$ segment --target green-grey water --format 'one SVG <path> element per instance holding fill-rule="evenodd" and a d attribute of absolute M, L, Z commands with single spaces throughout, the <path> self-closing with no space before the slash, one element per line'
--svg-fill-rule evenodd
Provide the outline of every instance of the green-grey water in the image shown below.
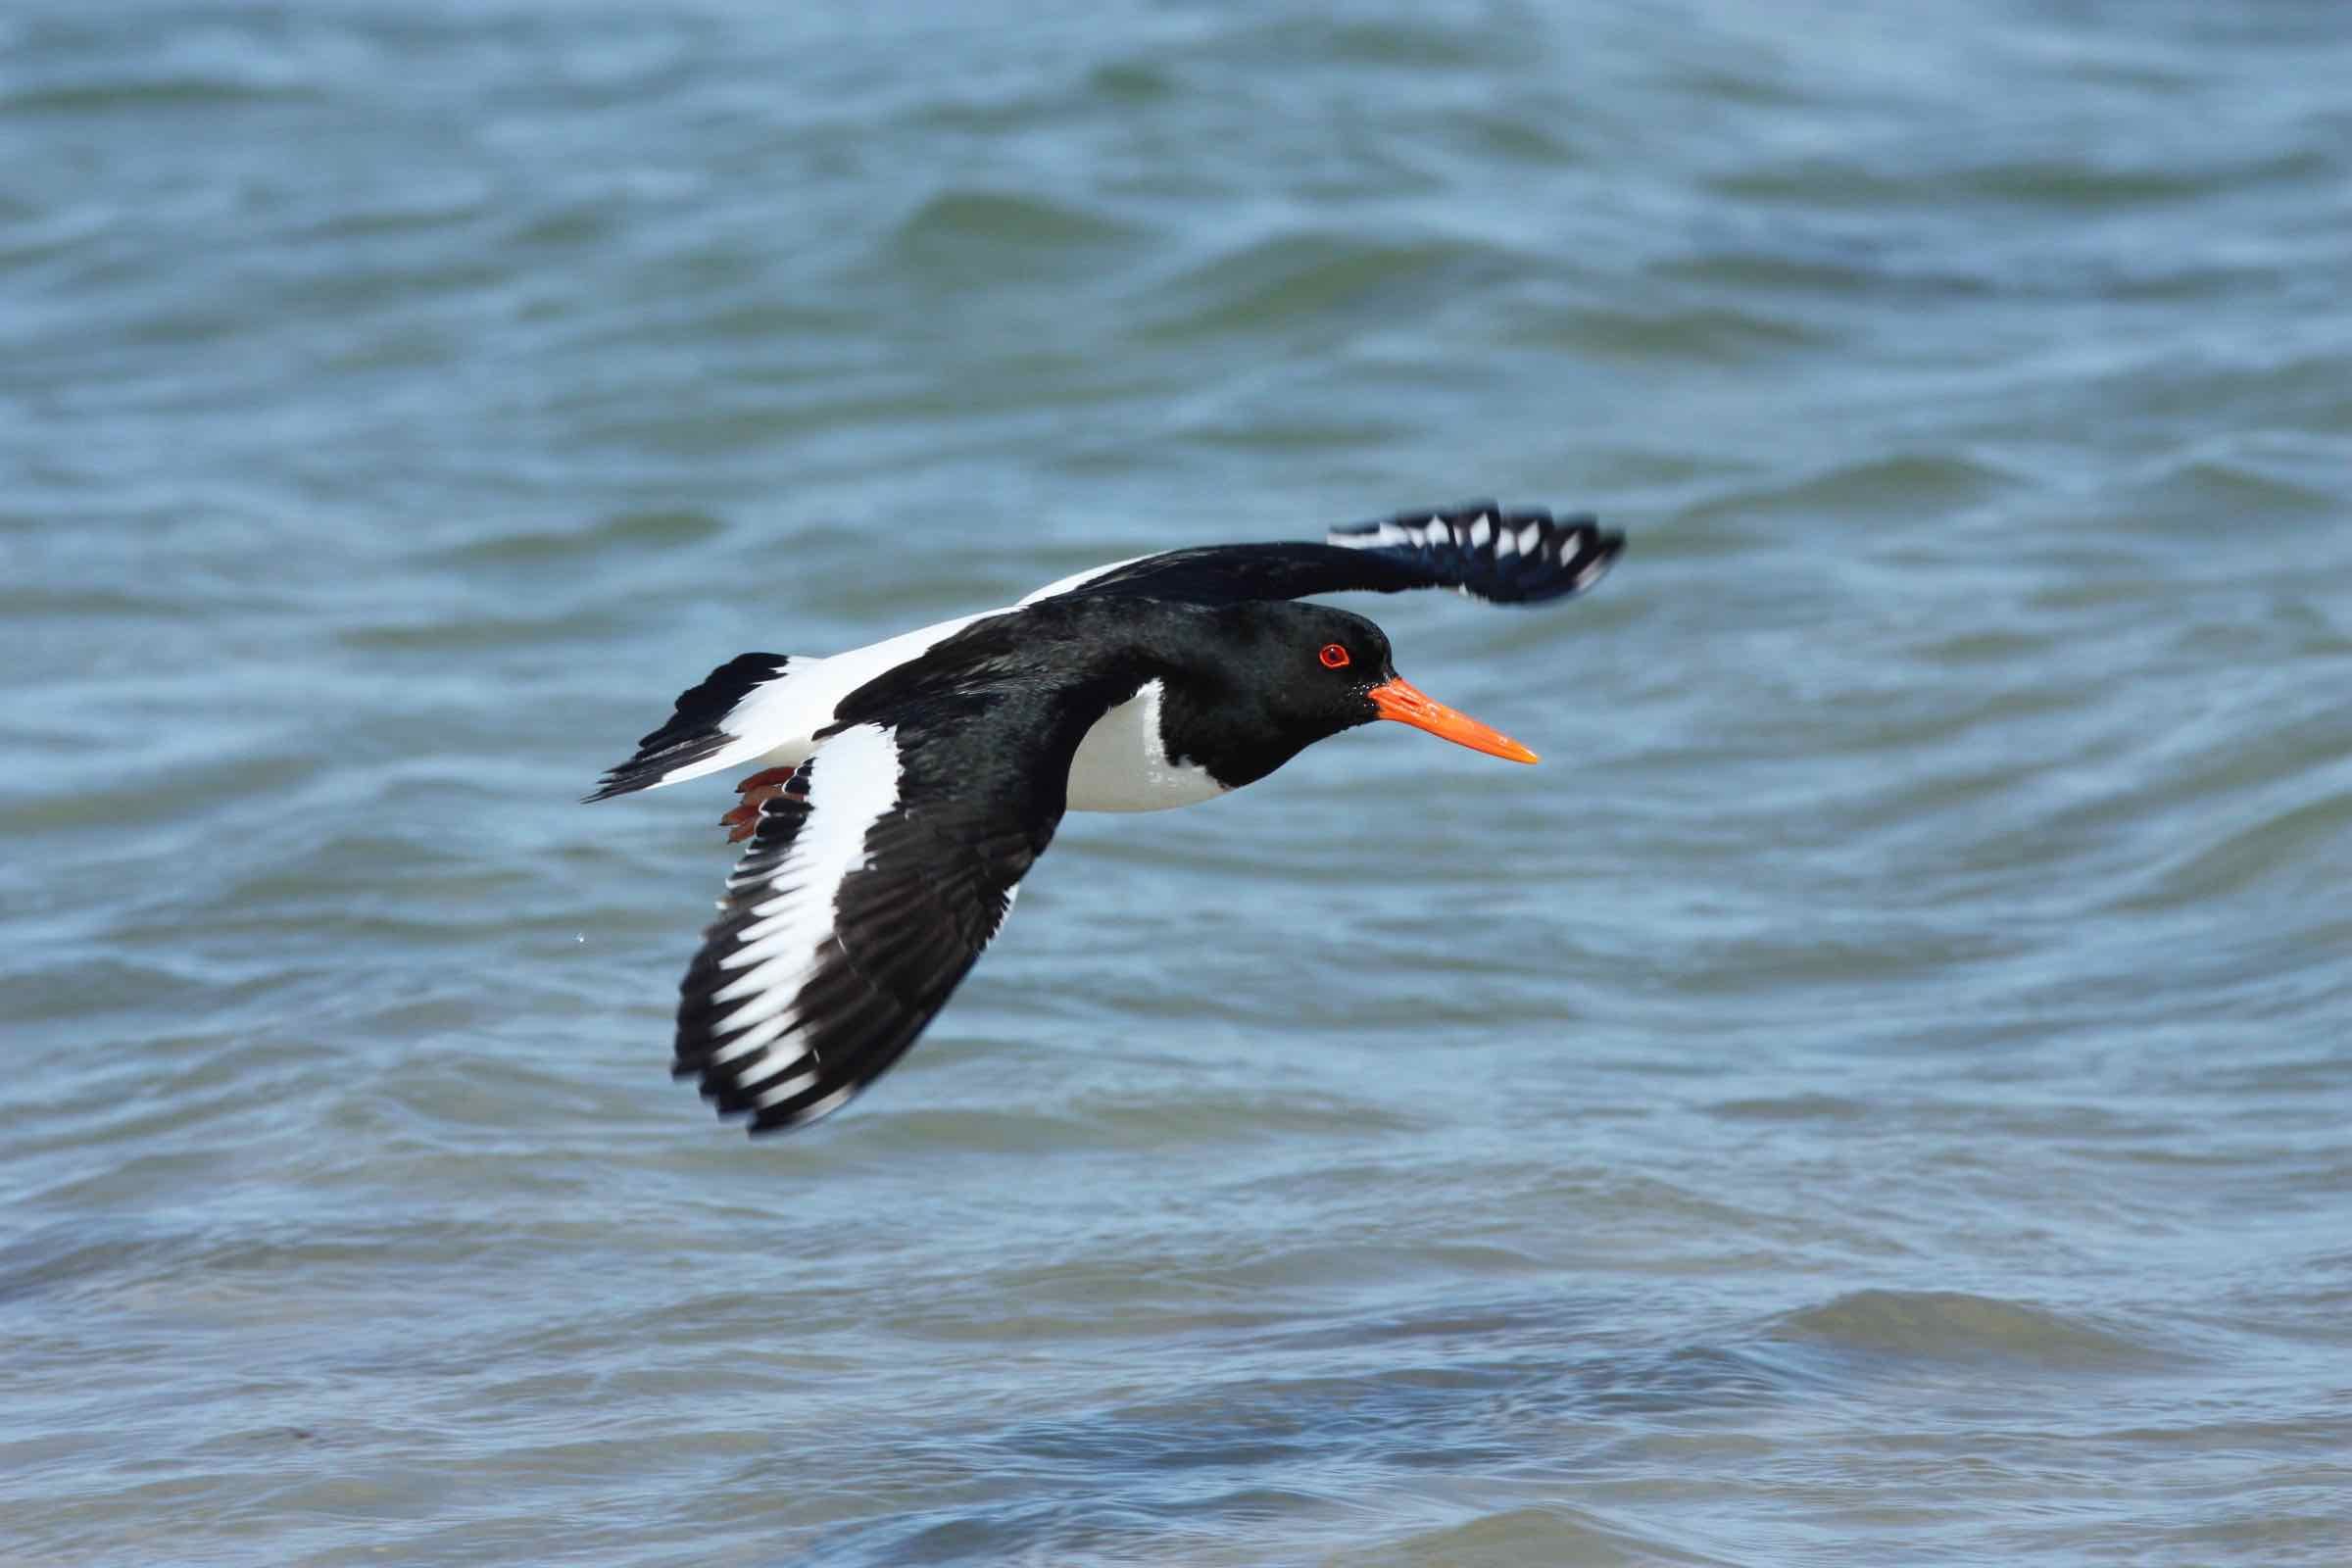
<path fill-rule="evenodd" d="M 0 17 L 0 1560 L 59 1564 L 2329 1564 L 2352 1556 L 2352 14 L 2335 5 L 1811 5 L 813 8 L 30 0 Z M 1148 818 L 1072 817 L 985 961 L 919 1049 L 848 1113 L 788 1141 L 749 1143 L 665 1077 L 673 988 L 726 868 L 720 780 L 585 808 L 575 798 L 710 665 L 749 648 L 828 653 L 1161 545 L 1272 537 L 1472 494 L 1600 513 L 1634 544 L 1590 600 L 1516 613 L 1443 595 L 1368 600 L 1410 678 L 1546 754 L 1516 769 L 1387 725 L 1333 740 L 1236 799 Z"/>

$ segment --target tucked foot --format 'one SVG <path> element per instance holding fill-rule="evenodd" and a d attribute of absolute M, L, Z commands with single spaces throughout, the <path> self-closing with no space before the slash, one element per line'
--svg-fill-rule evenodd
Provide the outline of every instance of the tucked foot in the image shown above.
<path fill-rule="evenodd" d="M 742 799 L 738 806 L 723 814 L 719 823 L 729 828 L 728 842 L 741 842 L 755 834 L 761 810 L 769 800 L 785 793 L 797 768 L 786 766 L 762 770 L 744 779 L 736 787 Z"/>

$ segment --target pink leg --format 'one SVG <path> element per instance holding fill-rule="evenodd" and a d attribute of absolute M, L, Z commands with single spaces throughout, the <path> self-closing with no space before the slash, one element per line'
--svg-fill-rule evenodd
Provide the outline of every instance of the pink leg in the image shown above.
<path fill-rule="evenodd" d="M 786 766 L 762 770 L 744 779 L 735 787 L 743 798 L 739 805 L 722 815 L 720 823 L 730 828 L 728 842 L 739 842 L 749 838 L 755 833 L 761 810 L 768 801 L 783 793 L 797 768 Z"/>

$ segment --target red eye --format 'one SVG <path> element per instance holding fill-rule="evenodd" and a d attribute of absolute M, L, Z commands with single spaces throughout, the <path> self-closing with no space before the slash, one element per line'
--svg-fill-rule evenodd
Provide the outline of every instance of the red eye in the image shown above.
<path fill-rule="evenodd" d="M 1326 667 L 1336 669 L 1348 666 L 1350 662 L 1350 657 L 1347 649 L 1342 645 L 1335 643 L 1325 645 L 1319 652 L 1320 662 Z"/>

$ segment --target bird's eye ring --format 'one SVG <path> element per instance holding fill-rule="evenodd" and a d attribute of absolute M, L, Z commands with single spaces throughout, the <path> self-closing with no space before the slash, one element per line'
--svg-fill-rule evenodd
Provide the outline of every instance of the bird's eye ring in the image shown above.
<path fill-rule="evenodd" d="M 1336 643 L 1324 645 L 1318 655 L 1320 662 L 1326 667 L 1334 669 L 1344 668 L 1350 663 L 1350 655 L 1343 645 Z"/>

